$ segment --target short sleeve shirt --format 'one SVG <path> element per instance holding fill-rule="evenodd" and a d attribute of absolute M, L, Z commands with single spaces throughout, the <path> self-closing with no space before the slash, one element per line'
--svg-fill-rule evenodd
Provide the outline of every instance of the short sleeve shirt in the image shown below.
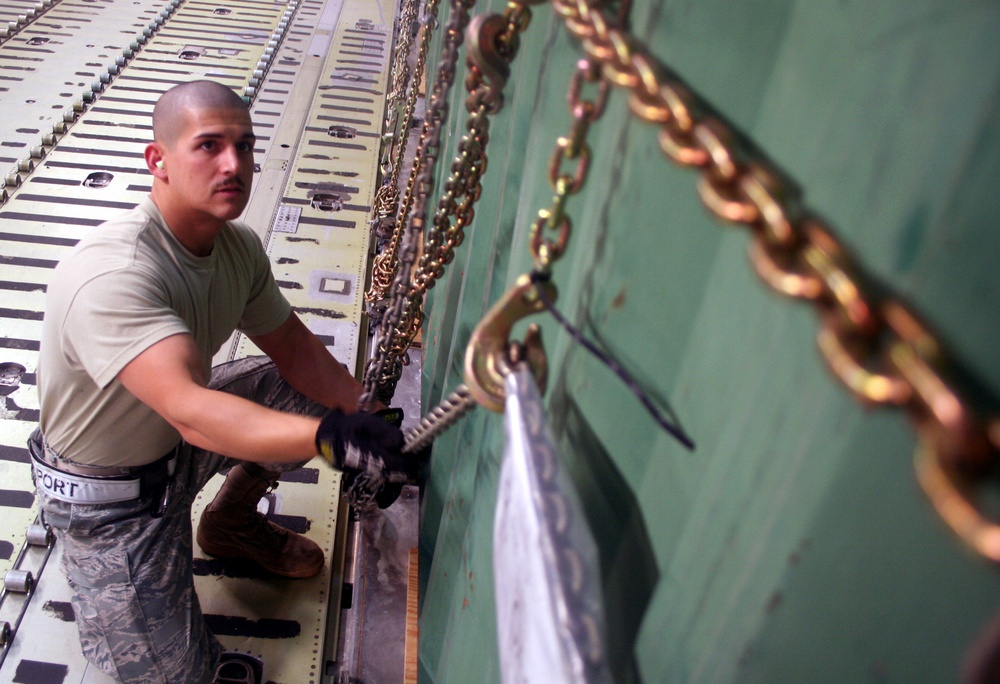
<path fill-rule="evenodd" d="M 50 447 L 62 457 L 77 463 L 100 465 L 142 465 L 156 460 L 176 445 L 181 436 L 165 420 L 133 396 L 116 378 L 123 368 L 139 354 L 161 340 L 177 334 L 190 334 L 202 357 L 206 378 L 210 375 L 212 358 L 235 329 L 254 336 L 272 331 L 286 320 L 292 309 L 271 275 L 269 260 L 257 235 L 241 222 L 229 221 L 219 234 L 209 257 L 194 256 L 174 237 L 153 201 L 147 198 L 133 210 L 94 229 L 55 270 L 47 295 L 38 373 L 42 430 Z"/>

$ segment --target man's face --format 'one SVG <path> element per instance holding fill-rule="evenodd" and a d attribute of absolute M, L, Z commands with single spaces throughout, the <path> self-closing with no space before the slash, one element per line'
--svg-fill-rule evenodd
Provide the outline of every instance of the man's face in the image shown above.
<path fill-rule="evenodd" d="M 239 217 L 249 200 L 254 170 L 253 148 L 255 141 L 249 112 L 236 108 L 188 110 L 185 126 L 170 149 L 164 151 L 163 158 L 170 185 L 170 199 L 176 212 L 187 215 L 193 220 L 203 220 L 211 217 L 220 221 L 226 221 Z"/>

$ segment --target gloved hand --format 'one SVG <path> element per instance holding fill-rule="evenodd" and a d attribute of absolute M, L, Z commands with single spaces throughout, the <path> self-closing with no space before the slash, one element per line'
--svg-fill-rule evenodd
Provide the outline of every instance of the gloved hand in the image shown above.
<path fill-rule="evenodd" d="M 316 434 L 316 445 L 321 456 L 333 466 L 344 471 L 348 497 L 351 503 L 361 509 L 371 508 L 373 502 L 382 508 L 388 507 L 398 496 L 404 483 L 415 479 L 420 461 L 400 453 L 405 439 L 398 426 L 402 421 L 402 409 L 388 409 L 372 414 L 365 413 L 345 414 L 338 410 L 330 411 L 322 420 Z"/>
<path fill-rule="evenodd" d="M 387 482 L 375 495 L 374 499 L 377 506 L 382 509 L 388 508 L 401 494 L 405 482 Z M 389 408 L 376 412 L 374 415 L 397 428 L 401 428 L 405 412 L 400 408 Z M 406 468 L 411 475 L 410 480 L 415 480 L 419 467 L 419 460 L 409 454 L 401 454 L 407 462 Z"/>

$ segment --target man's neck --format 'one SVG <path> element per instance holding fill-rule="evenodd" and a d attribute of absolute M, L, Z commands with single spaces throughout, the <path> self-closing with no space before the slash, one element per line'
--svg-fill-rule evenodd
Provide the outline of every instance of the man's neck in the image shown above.
<path fill-rule="evenodd" d="M 203 215 L 194 216 L 178 211 L 172 211 L 168 203 L 157 197 L 155 185 L 150 197 L 159 210 L 168 228 L 178 241 L 190 252 L 197 257 L 205 257 L 211 255 L 216 237 L 223 228 L 226 222 L 210 215 Z"/>

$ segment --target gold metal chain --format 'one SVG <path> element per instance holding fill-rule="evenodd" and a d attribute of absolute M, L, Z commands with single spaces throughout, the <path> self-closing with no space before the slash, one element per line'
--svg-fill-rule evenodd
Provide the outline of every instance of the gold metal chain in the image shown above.
<path fill-rule="evenodd" d="M 416 451 L 425 446 L 478 403 L 492 411 L 504 411 L 506 376 L 517 363 L 526 361 L 534 376 L 540 391 L 544 391 L 547 378 L 547 363 L 538 326 L 530 324 L 523 342 L 510 340 L 511 332 L 516 322 L 545 310 L 541 293 L 550 301 L 556 298 L 556 286 L 546 277 L 539 278 L 523 275 L 491 308 L 478 323 L 468 342 L 464 362 L 465 383 L 425 416 L 419 428 L 406 435 L 406 451 Z M 549 180 L 555 193 L 551 208 L 541 210 L 531 229 L 530 247 L 535 258 L 535 275 L 549 276 L 551 264 L 564 254 L 570 232 L 570 217 L 564 212 L 569 197 L 582 189 L 589 169 L 590 149 L 586 139 L 590 126 L 604 113 L 609 87 L 596 64 L 590 59 L 580 59 L 568 86 L 567 103 L 574 121 L 570 133 L 557 139 L 549 167 Z M 442 266 L 450 259 L 446 245 L 440 245 L 438 261 L 427 258 L 427 269 Z M 525 27 L 529 17 L 519 15 L 507 25 Z M 567 173 L 562 170 L 565 161 L 577 163 L 574 173 Z M 558 233 L 555 240 L 545 237 L 547 227 Z M 587 88 L 594 89 L 593 100 L 582 97 Z M 480 77 L 473 74 L 471 78 L 474 86 Z"/>
<path fill-rule="evenodd" d="M 419 0 L 405 0 L 400 16 L 399 27 L 399 41 L 396 46 L 390 80 L 391 85 L 386 102 L 386 112 L 383 127 L 383 152 L 381 170 L 385 177 L 375 196 L 372 226 L 378 236 L 385 232 L 386 225 L 394 215 L 399 196 L 398 187 L 399 169 L 406 143 L 406 131 L 401 125 L 405 116 L 404 102 L 408 102 L 407 93 L 419 88 L 419 75 L 410 76 L 409 61 L 413 35 L 412 31 L 417 15 Z M 428 0 L 436 7 L 437 0 Z"/>
<path fill-rule="evenodd" d="M 464 365 L 465 385 L 469 399 L 491 410 L 500 412 L 504 410 L 506 377 L 513 365 L 510 355 L 515 354 L 526 360 L 534 375 L 540 391 L 545 392 L 547 362 L 537 325 L 531 325 L 523 343 L 510 340 L 510 332 L 517 321 L 545 310 L 544 301 L 555 302 L 557 290 L 550 277 L 552 265 L 565 254 L 571 232 L 571 219 L 565 210 L 570 197 L 580 192 L 588 178 L 591 150 L 586 138 L 590 128 L 604 113 L 610 88 L 596 61 L 588 57 L 579 60 L 568 85 L 566 99 L 573 123 L 568 134 L 557 138 L 548 167 L 548 179 L 554 193 L 551 205 L 540 210 L 529 231 L 529 248 L 534 258 L 533 274 L 522 275 L 476 326 L 467 345 Z M 571 172 L 564 169 L 567 164 L 575 164 Z"/>
<path fill-rule="evenodd" d="M 396 270 L 389 289 L 388 304 L 377 327 L 373 356 L 366 366 L 359 406 L 363 408 L 371 407 L 378 400 L 387 401 L 392 392 L 386 396 L 384 378 L 400 378 L 406 355 L 391 355 L 398 326 L 408 299 L 412 271 L 424 225 L 427 199 L 433 187 L 434 175 L 444 123 L 448 116 L 448 96 L 454 82 L 459 51 L 469 19 L 469 12 L 476 0 L 450 0 L 449 20 L 443 31 L 444 39 L 408 184 L 407 195 L 413 202 L 412 214 L 405 223 L 405 227 Z M 399 211 L 409 211 L 409 204 L 405 204 Z"/>
<path fill-rule="evenodd" d="M 406 214 L 411 200 L 412 184 L 408 184 L 406 202 L 400 212 L 399 180 L 414 112 L 425 68 L 428 51 L 436 22 L 439 0 L 428 0 L 413 72 L 408 76 L 409 41 L 400 48 L 394 68 L 394 82 L 393 93 L 397 99 L 390 99 L 386 127 L 389 149 L 388 175 L 376 194 L 374 205 L 374 229 L 377 237 L 388 237 L 386 247 L 373 259 L 372 282 L 365 299 L 371 304 L 384 300 L 390 288 L 398 266 L 398 250 L 401 243 Z M 413 17 L 409 17 L 409 23 L 404 22 L 404 30 L 409 32 L 413 24 Z M 406 98 L 400 108 L 399 103 L 404 94 Z M 415 159 L 414 165 L 422 163 L 422 159 Z M 408 0 L 415 8 L 417 0 Z"/>
<path fill-rule="evenodd" d="M 591 151 L 586 139 L 590 127 L 604 112 L 610 88 L 607 80 L 603 78 L 598 64 L 591 59 L 585 58 L 578 61 L 576 69 L 571 79 L 567 95 L 567 102 L 573 118 L 573 125 L 569 134 L 558 138 L 549 162 L 548 179 L 555 194 L 550 208 L 541 210 L 530 231 L 530 248 L 534 258 L 534 269 L 538 272 L 548 274 L 553 262 L 561 257 L 565 251 L 571 231 L 571 220 L 565 210 L 568 199 L 581 190 L 588 176 Z M 596 87 L 595 97 L 591 100 L 580 98 L 588 84 L 592 88 Z M 572 173 L 565 172 L 562 167 L 568 162 L 576 162 Z M 547 237 L 548 233 L 555 233 L 553 238 Z"/>
<path fill-rule="evenodd" d="M 419 330 L 424 318 L 422 307 L 425 294 L 443 274 L 445 266 L 454 259 L 454 250 L 463 242 L 465 226 L 470 225 L 475 215 L 474 206 L 481 193 L 480 180 L 486 169 L 490 119 L 502 107 L 504 86 L 509 72 L 509 63 L 516 56 L 520 35 L 530 24 L 531 11 L 526 3 L 510 0 L 503 14 L 477 17 L 468 25 L 469 43 L 467 54 L 466 108 L 469 113 L 464 134 L 458 144 L 450 175 L 445 184 L 430 228 L 424 236 L 424 245 L 405 302 L 390 334 L 382 336 L 375 356 L 385 358 L 376 381 L 378 399 L 385 401 L 392 396 L 401 373 L 404 358 Z M 416 204 L 409 225 L 423 226 L 428 187 L 424 178 L 418 176 L 415 182 L 423 201 Z"/>
<path fill-rule="evenodd" d="M 400 106 L 413 84 L 414 79 L 410 78 L 409 63 L 413 34 L 412 30 L 417 17 L 419 0 L 405 0 L 400 16 L 399 28 L 400 32 L 400 39 L 395 52 L 391 78 L 391 87 L 387 102 L 387 109 L 384 129 L 387 135 L 393 135 L 393 142 L 398 139 L 396 126 L 398 125 L 400 116 Z"/>
<path fill-rule="evenodd" d="M 636 117 L 659 127 L 659 144 L 664 154 L 678 164 L 700 170 L 696 189 L 707 208 L 722 220 L 745 225 L 751 232 L 750 261 L 763 281 L 780 293 L 812 302 L 819 316 L 818 346 L 828 367 L 862 404 L 904 407 L 915 426 L 920 445 L 916 459 L 919 479 L 939 513 L 972 549 L 996 562 L 1000 562 L 1000 525 L 989 520 L 978 508 L 973 494 L 997 464 L 1000 447 L 1000 419 L 977 408 L 971 388 L 963 386 L 941 343 L 898 296 L 880 289 L 826 223 L 805 206 L 800 190 L 769 159 L 625 29 L 620 28 L 594 0 L 553 0 L 554 8 L 607 80 L 629 92 L 629 108 Z M 537 239 L 536 258 L 543 265 L 560 253 L 569 222 L 559 221 L 561 206 L 558 201 L 534 235 L 549 227 L 560 232 L 556 241 Z M 580 166 L 586 169 L 586 148 L 580 147 Z M 560 173 L 559 182 L 569 188 L 575 183 Z M 566 151 L 576 146 L 567 138 Z"/>

